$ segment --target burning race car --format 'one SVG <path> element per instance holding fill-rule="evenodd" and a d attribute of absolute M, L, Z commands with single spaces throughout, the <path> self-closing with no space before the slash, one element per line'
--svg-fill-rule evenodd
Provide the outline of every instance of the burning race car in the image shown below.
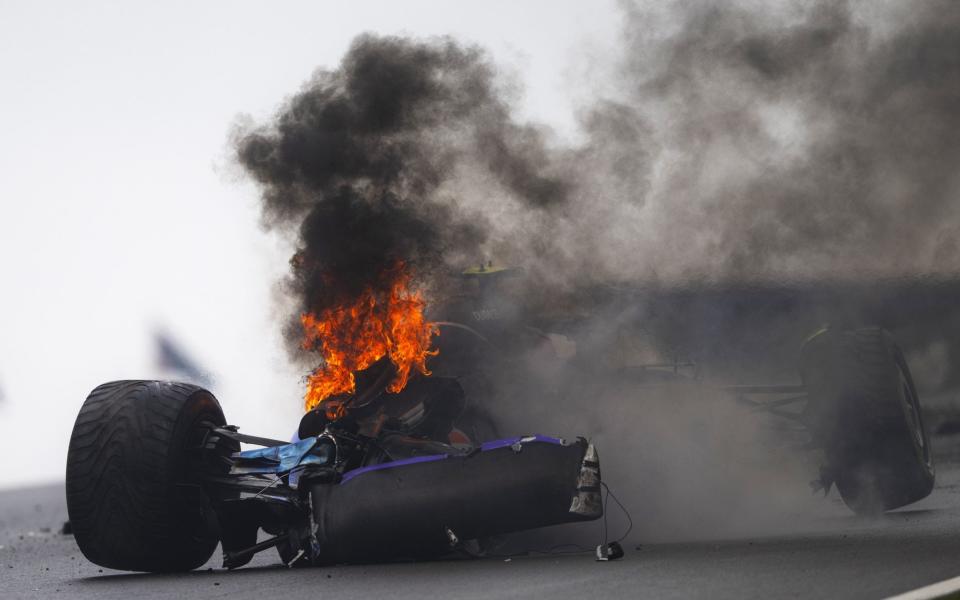
<path fill-rule="evenodd" d="M 380 361 L 361 375 L 369 379 L 354 396 L 330 398 L 305 415 L 293 443 L 246 435 L 226 423 L 221 407 L 210 392 L 192 385 L 159 381 L 120 381 L 103 384 L 91 392 L 79 413 L 71 440 L 67 468 L 67 505 L 76 540 L 84 555 L 94 563 L 114 569 L 160 572 L 190 570 L 206 563 L 220 541 L 227 569 L 243 566 L 258 552 L 275 546 L 287 566 L 435 556 L 463 548 L 467 541 L 548 525 L 596 519 L 602 515 L 599 462 L 595 448 L 582 438 L 572 441 L 538 435 L 493 440 L 476 437 L 489 427 L 463 410 L 463 393 L 454 379 L 423 377 L 385 403 L 384 386 L 395 370 L 388 361 Z M 261 447 L 241 453 L 240 442 Z M 273 536 L 258 543 L 260 528 Z"/>
<path fill-rule="evenodd" d="M 572 441 L 538 435 L 499 439 L 494 423 L 460 383 L 482 379 L 485 368 L 501 374 L 518 365 L 528 338 L 541 341 L 554 338 L 513 315 L 503 320 L 489 296 L 457 321 L 426 321 L 417 296 L 401 289 L 376 302 L 361 295 L 352 308 L 304 316 L 305 345 L 321 344 L 325 362 L 308 379 L 307 410 L 291 443 L 248 435 L 228 424 L 213 394 L 193 385 L 156 381 L 116 381 L 96 387 L 82 406 L 73 431 L 67 463 L 67 504 L 77 542 L 87 559 L 110 568 L 140 571 L 190 570 L 206 563 L 220 542 L 228 569 L 246 565 L 256 553 L 274 547 L 289 566 L 429 557 L 480 546 L 493 536 L 552 525 L 598 519 L 603 515 L 599 463 L 596 448 L 582 437 Z M 930 445 L 913 379 L 902 351 L 885 330 L 874 327 L 846 331 L 824 328 L 808 338 L 801 351 L 801 384 L 718 386 L 736 399 L 799 425 L 826 457 L 817 484 L 823 490 L 835 484 L 846 504 L 857 513 L 879 513 L 920 500 L 930 493 L 935 480 Z M 645 365 L 615 375 L 574 354 L 563 365 L 566 375 L 560 392 L 591 398 L 590 383 L 616 378 L 624 394 L 642 394 L 644 386 L 678 378 L 677 366 Z M 433 375 L 426 370 L 433 328 L 446 328 Z M 260 447 L 242 452 L 241 442 Z M 507 377 L 513 384 L 530 374 Z M 257 542 L 260 529 L 272 536 Z M 398 319 L 393 310 L 409 311 Z"/>

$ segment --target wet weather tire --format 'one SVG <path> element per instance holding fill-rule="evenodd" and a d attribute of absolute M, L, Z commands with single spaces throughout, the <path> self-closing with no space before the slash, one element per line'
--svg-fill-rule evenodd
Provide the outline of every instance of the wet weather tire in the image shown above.
<path fill-rule="evenodd" d="M 848 507 L 858 514 L 876 514 L 915 502 L 929 495 L 933 488 L 935 476 L 929 440 L 913 380 L 902 353 L 888 332 L 879 328 L 866 328 L 852 331 L 825 330 L 809 340 L 803 350 L 802 375 L 809 394 L 808 417 L 813 432 L 826 450 L 827 470 Z"/>
<path fill-rule="evenodd" d="M 203 423 L 226 424 L 219 403 L 210 392 L 192 385 L 157 381 L 117 381 L 104 384 L 93 390 L 83 404 L 74 426 L 67 459 L 66 490 L 68 511 L 77 543 L 85 556 L 94 563 L 112 569 L 158 572 L 186 571 L 201 566 L 210 558 L 218 542 L 215 522 L 209 502 L 198 484 L 199 449 L 204 431 Z"/>

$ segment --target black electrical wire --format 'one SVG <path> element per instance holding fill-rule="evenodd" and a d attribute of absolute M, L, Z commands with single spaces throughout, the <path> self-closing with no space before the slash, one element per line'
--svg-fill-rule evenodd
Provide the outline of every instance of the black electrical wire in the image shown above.
<path fill-rule="evenodd" d="M 608 507 L 610 495 L 609 489 L 604 482 L 600 482 L 606 490 L 606 494 L 603 499 L 603 510 L 602 529 L 603 533 L 602 537 L 603 541 L 603 545 L 607 545 L 608 541 Z"/>
<path fill-rule="evenodd" d="M 604 519 L 605 537 L 604 542 L 606 545 L 606 521 L 607 515 L 606 506 L 610 498 L 612 497 L 614 501 L 619 507 L 628 520 L 628 527 L 625 533 L 614 542 L 618 543 L 624 540 L 631 532 L 633 528 L 633 523 L 632 518 L 629 512 L 619 500 L 612 492 L 606 482 L 601 482 L 601 484 L 607 493 L 604 506 Z"/>

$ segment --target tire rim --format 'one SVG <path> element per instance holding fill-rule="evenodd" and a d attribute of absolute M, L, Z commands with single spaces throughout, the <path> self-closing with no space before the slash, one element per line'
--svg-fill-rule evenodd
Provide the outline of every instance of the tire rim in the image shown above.
<path fill-rule="evenodd" d="M 925 465 L 930 466 L 929 449 L 925 441 L 922 422 L 920 417 L 918 400 L 912 386 L 905 376 L 902 369 L 899 369 L 900 380 L 902 391 L 901 398 L 909 432 L 919 450 L 923 461 Z"/>

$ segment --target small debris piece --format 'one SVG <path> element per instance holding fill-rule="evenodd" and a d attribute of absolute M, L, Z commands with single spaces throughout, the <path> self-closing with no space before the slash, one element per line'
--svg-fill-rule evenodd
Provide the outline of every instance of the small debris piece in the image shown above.
<path fill-rule="evenodd" d="M 605 561 L 618 560 L 624 556 L 624 552 L 622 546 L 617 542 L 612 542 L 605 545 L 598 545 L 596 548 L 596 561 Z"/>
<path fill-rule="evenodd" d="M 448 540 L 449 545 L 453 548 L 457 547 L 459 545 L 460 541 L 457 535 L 449 528 L 445 528 L 445 532 Z"/>
<path fill-rule="evenodd" d="M 73 535 L 72 522 L 68 520 L 63 523 L 59 533 L 62 535 Z"/>

